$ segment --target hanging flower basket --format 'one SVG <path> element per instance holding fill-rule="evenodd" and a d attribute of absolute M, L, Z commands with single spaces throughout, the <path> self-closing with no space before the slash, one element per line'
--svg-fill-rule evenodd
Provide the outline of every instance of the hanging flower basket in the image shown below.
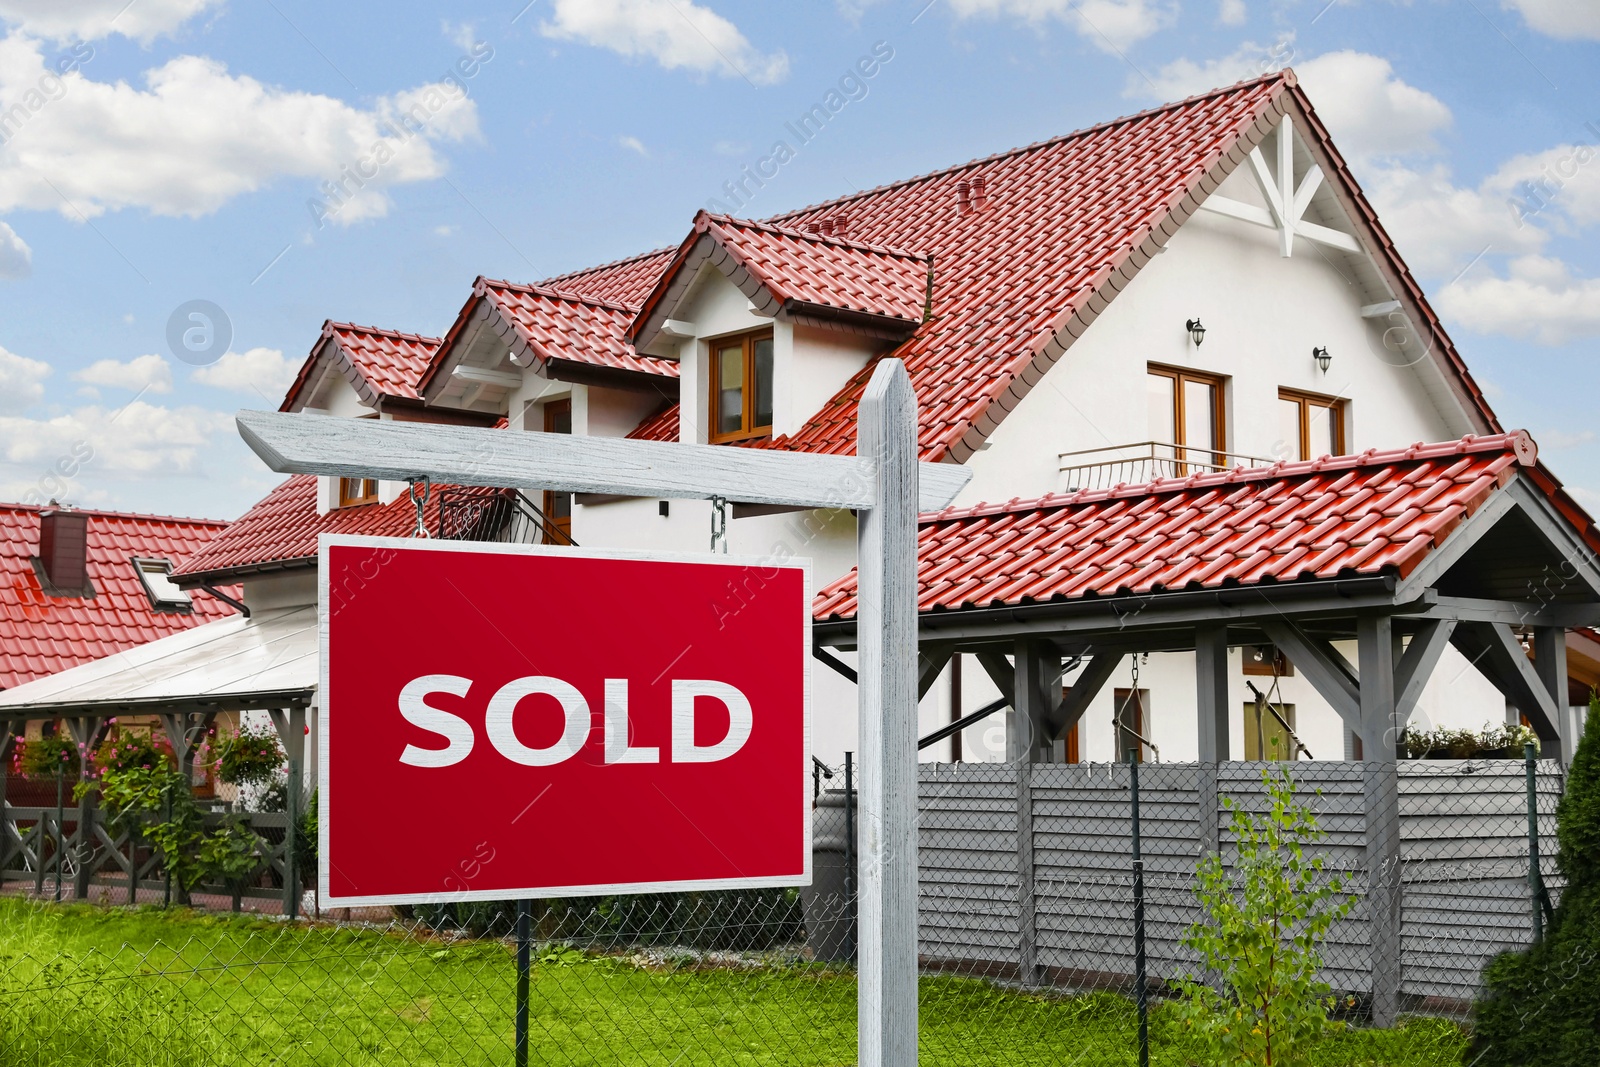
<path fill-rule="evenodd" d="M 245 726 L 235 734 L 220 741 L 217 745 L 219 755 L 217 773 L 219 780 L 235 785 L 260 785 L 272 780 L 284 763 L 284 755 L 275 733 L 271 730 L 255 731 Z"/>
<path fill-rule="evenodd" d="M 79 746 L 63 731 L 24 742 L 17 766 L 23 775 L 32 778 L 52 778 L 59 774 L 75 774 L 78 769 Z"/>

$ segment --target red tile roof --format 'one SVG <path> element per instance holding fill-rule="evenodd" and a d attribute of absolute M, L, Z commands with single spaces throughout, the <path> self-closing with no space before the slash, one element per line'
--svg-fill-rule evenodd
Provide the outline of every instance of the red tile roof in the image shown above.
<path fill-rule="evenodd" d="M 96 594 L 93 598 L 53 597 L 44 594 L 29 558 L 39 554 L 40 507 L 0 503 L 0 579 L 6 590 L 0 597 L 0 688 L 9 688 L 231 614 L 233 610 L 207 594 L 195 593 L 191 613 L 155 611 L 131 562 L 133 557 L 178 561 L 204 546 L 228 524 L 223 521 L 88 511 L 88 573 Z"/>
<path fill-rule="evenodd" d="M 542 362 L 554 359 L 677 378 L 679 371 L 677 361 L 635 353 L 625 334 L 634 314 L 633 307 L 563 290 L 479 278 L 474 293 L 486 297 L 515 328 L 520 338 Z"/>
<path fill-rule="evenodd" d="M 177 577 L 196 578 L 311 564 L 317 555 L 317 536 L 323 532 L 378 536 L 411 536 L 416 528 L 416 511 L 408 492 L 387 505 L 378 503 L 333 509 L 320 516 L 317 511 L 317 477 L 297 474 L 283 482 L 230 526 L 225 536 L 185 560 L 174 572 Z M 440 504 L 445 495 L 494 495 L 500 490 L 443 486 L 432 486 L 425 509 L 425 521 L 430 532 L 437 532 Z"/>
<path fill-rule="evenodd" d="M 1536 448 L 1526 433 L 1517 432 L 1387 451 L 1215 473 L 922 515 L 918 540 L 918 599 L 920 611 L 1009 606 L 1079 598 L 1393 572 L 1404 577 L 1519 470 L 1554 499 L 1566 495 L 1536 464 Z M 852 618 L 856 610 L 854 571 L 818 593 L 813 609 L 818 620 Z M 1600 536 L 1582 511 L 1579 533 L 1599 551 Z"/>
<path fill-rule="evenodd" d="M 696 215 L 691 231 L 645 302 L 629 335 L 632 340 L 651 337 L 693 279 L 694 268 L 707 259 L 716 260 L 763 315 L 783 310 L 802 313 L 846 312 L 902 324 L 901 337 L 922 320 L 927 292 L 929 261 L 925 255 L 804 230 L 742 220 L 703 211 Z"/>
<path fill-rule="evenodd" d="M 927 253 L 934 258 L 932 318 L 890 354 L 904 359 L 920 404 L 919 442 L 924 460 L 966 459 L 1210 193 L 1288 115 L 1292 116 L 1383 272 L 1392 279 L 1429 341 L 1428 348 L 1469 415 L 1484 431 L 1499 432 L 1499 422 L 1371 209 L 1290 69 L 1043 142 L 769 219 L 789 232 L 848 214 L 850 241 Z M 875 366 L 870 363 L 797 432 L 764 446 L 847 454 L 854 451 L 856 404 Z M 689 242 L 672 254 L 656 253 L 597 270 L 590 281 L 624 269 L 614 294 L 626 302 L 651 265 L 668 272 Z M 983 205 L 962 211 L 957 196 L 982 182 Z"/>
<path fill-rule="evenodd" d="M 296 410 L 308 398 L 301 395 L 312 379 L 321 357 L 330 358 L 366 402 L 375 404 L 382 398 L 419 400 L 418 385 L 439 347 L 439 339 L 378 328 L 328 320 L 280 407 L 284 411 Z M 331 338 L 333 345 L 324 345 Z"/>
<path fill-rule="evenodd" d="M 680 441 L 679 403 L 671 403 L 653 415 L 648 417 L 626 436 L 628 439 L 658 441 Z"/>

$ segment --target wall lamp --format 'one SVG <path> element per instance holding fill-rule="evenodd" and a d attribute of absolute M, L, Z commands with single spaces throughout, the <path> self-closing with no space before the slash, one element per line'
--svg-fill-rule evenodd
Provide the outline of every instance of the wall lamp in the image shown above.
<path fill-rule="evenodd" d="M 1314 347 L 1312 354 L 1314 359 L 1319 366 L 1322 372 L 1326 373 L 1331 363 L 1331 354 L 1325 346 Z"/>
<path fill-rule="evenodd" d="M 1197 348 L 1202 344 L 1206 330 L 1198 318 L 1186 320 L 1186 328 L 1194 344 Z"/>

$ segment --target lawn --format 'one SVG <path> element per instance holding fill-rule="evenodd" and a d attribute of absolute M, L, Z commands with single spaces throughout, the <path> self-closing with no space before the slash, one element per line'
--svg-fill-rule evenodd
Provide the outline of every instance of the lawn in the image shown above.
<path fill-rule="evenodd" d="M 349 1065 L 510 1064 L 513 1038 L 514 958 L 507 943 L 411 936 L 403 930 L 354 929 L 192 913 L 48 906 L 0 898 L 0 1066 L 49 1064 L 61 1067 L 175 1067 L 246 1064 Z M 757 966 L 659 954 L 614 956 L 541 946 L 531 978 L 531 1063 L 684 1066 L 703 1064 L 839 1065 L 854 1063 L 855 983 L 851 974 L 797 963 Z M 1135 1064 L 1133 1006 L 1116 995 L 1028 996 L 969 979 L 940 976 L 921 980 L 922 1063 L 962 1065 Z M 1439 1067 L 1460 1062 L 1461 1033 L 1448 1023 L 1414 1018 L 1392 1031 L 1350 1031 L 1323 1043 L 1318 1064 Z M 1160 1067 L 1188 1067 L 1182 1035 L 1159 1007 L 1152 1022 L 1152 1063 Z"/>

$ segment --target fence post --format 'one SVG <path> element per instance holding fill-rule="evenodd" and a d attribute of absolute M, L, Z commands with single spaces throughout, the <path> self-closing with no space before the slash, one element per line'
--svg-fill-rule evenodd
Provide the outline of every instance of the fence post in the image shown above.
<path fill-rule="evenodd" d="M 1527 877 L 1530 891 L 1533 943 L 1540 943 L 1543 938 L 1543 912 L 1544 890 L 1542 879 L 1537 801 L 1537 757 L 1534 743 L 1526 742 L 1524 752 L 1525 756 L 1528 828 L 1529 867 Z"/>
<path fill-rule="evenodd" d="M 1134 921 L 1135 976 L 1138 1025 L 1139 1067 L 1149 1067 L 1148 994 L 1146 973 L 1144 871 L 1141 850 L 1141 829 L 1138 748 L 1128 752 L 1130 775 L 1131 825 Z"/>
<path fill-rule="evenodd" d="M 857 960 L 856 869 L 855 797 L 853 779 L 853 753 L 846 751 L 844 758 L 845 827 L 844 911 L 847 928 L 847 956 L 853 963 Z"/>
<path fill-rule="evenodd" d="M 75 898 L 80 901 L 88 900 L 92 869 L 91 860 L 95 853 L 94 840 L 95 821 L 97 808 L 94 792 L 86 792 L 79 802 L 75 852 L 78 864 L 74 888 Z"/>
<path fill-rule="evenodd" d="M 284 878 L 285 892 L 284 911 L 289 920 L 294 922 L 298 917 L 299 902 L 297 860 L 297 838 L 300 783 L 299 760 L 290 759 L 286 798 L 285 872 Z"/>
<path fill-rule="evenodd" d="M 516 957 L 517 973 L 515 1027 L 515 1067 L 527 1067 L 529 1039 L 529 988 L 531 953 L 531 901 L 524 899 L 517 901 L 516 935 L 517 943 Z"/>
<path fill-rule="evenodd" d="M 64 766 L 57 766 L 56 779 L 56 837 L 55 862 L 54 901 L 59 904 L 62 900 L 62 884 L 64 876 L 65 845 L 66 841 L 64 822 Z"/>
<path fill-rule="evenodd" d="M 9 807 L 6 799 L 10 762 L 19 734 L 17 727 L 23 725 L 9 720 L 0 720 L 0 886 L 4 885 L 4 875 L 9 863 L 13 825 Z"/>
<path fill-rule="evenodd" d="M 163 880 L 163 898 L 162 905 L 163 909 L 170 908 L 172 892 L 172 873 L 168 855 L 163 853 L 162 858 Z M 164 821 L 170 824 L 172 817 L 172 798 L 170 782 L 164 790 Z"/>

